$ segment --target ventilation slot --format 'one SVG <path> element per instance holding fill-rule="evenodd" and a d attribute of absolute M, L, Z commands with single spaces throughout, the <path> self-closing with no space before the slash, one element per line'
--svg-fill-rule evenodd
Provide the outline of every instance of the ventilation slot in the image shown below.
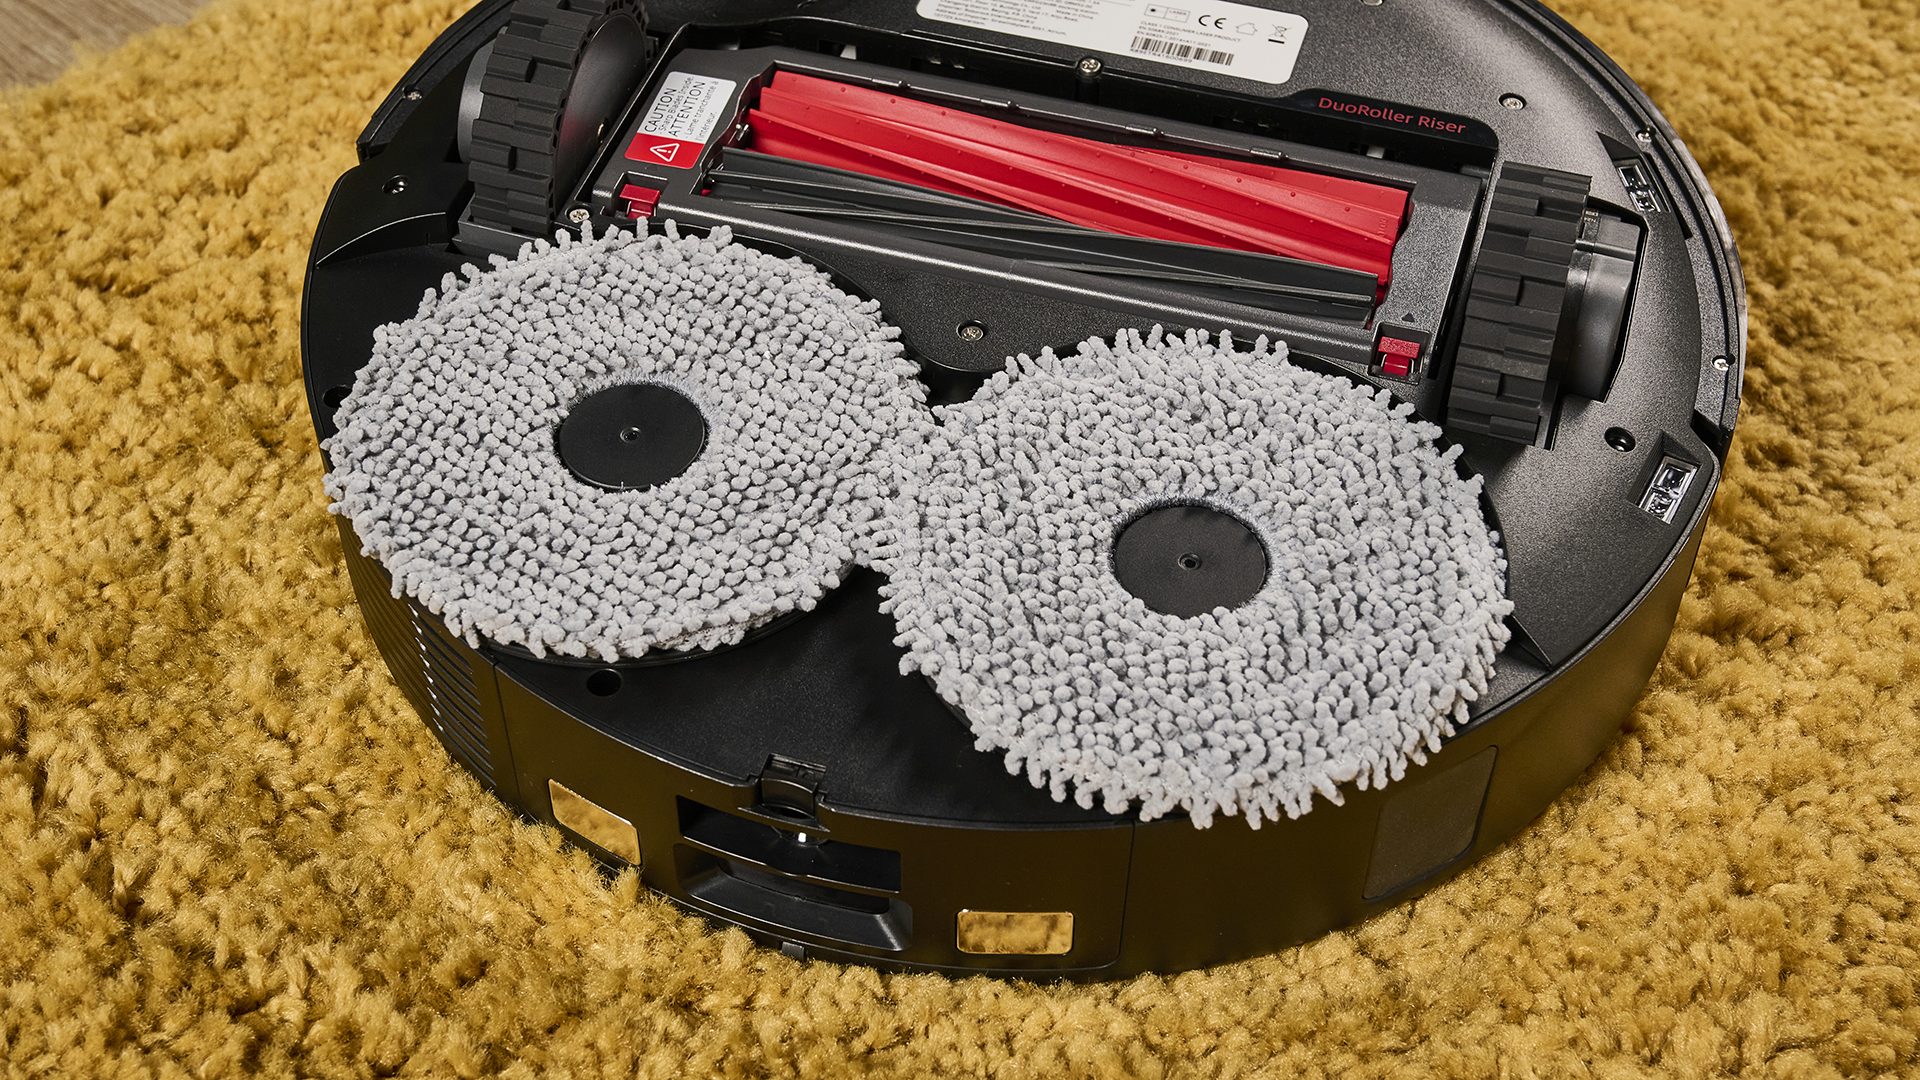
<path fill-rule="evenodd" d="M 379 566 L 358 553 L 358 540 L 343 529 L 343 545 L 346 565 L 367 626 L 399 687 L 418 712 L 425 716 L 432 714 L 432 699 L 425 679 L 412 621 L 402 602 L 391 598 L 391 581 Z"/>
<path fill-rule="evenodd" d="M 432 704 L 432 718 L 450 753 L 489 786 L 495 785 L 485 723 L 481 715 L 470 663 L 461 655 L 458 649 L 415 611 L 412 618 L 428 696 Z"/>

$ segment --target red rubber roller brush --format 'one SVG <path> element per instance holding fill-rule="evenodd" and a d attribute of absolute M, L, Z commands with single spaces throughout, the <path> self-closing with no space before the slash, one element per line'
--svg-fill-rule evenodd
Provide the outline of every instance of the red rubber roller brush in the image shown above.
<path fill-rule="evenodd" d="M 1040 130 L 827 80 L 781 71 L 765 89 L 748 117 L 758 151 L 1012 206 L 1084 226 L 1125 235 L 1256 252 L 1360 270 L 1389 283 L 1393 249 L 1407 201 L 1403 190 L 1282 168 L 1111 144 Z"/>

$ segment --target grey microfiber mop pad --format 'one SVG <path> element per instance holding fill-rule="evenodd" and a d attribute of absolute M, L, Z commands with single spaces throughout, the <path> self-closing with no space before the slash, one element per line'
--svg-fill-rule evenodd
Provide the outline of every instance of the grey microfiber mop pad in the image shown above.
<path fill-rule="evenodd" d="M 1503 554 L 1478 505 L 1479 479 L 1463 480 L 1433 440 L 1440 433 L 1384 394 L 1291 365 L 1262 340 L 1251 354 L 1195 332 L 1173 339 L 1155 331 L 1084 342 L 1074 356 L 1017 357 L 970 401 L 937 409 L 940 425 L 904 451 L 895 532 L 879 557 L 908 670 L 918 669 L 968 718 L 981 749 L 1005 749 L 1010 770 L 1090 807 L 1098 795 L 1112 813 L 1138 799 L 1145 820 L 1182 808 L 1203 828 L 1219 813 L 1245 813 L 1252 824 L 1308 811 L 1315 791 L 1338 803 L 1338 783 L 1386 784 L 1451 732 L 1489 680 L 1495 656 L 1506 641 Z M 1119 584 L 1111 561 L 1115 532 L 1143 510 L 1176 501 L 1210 506 L 1249 524 L 1268 552 L 1267 582 L 1245 605 L 1184 618 L 1153 611 Z"/>
<path fill-rule="evenodd" d="M 683 237 L 640 238 L 617 230 L 598 240 L 543 242 L 427 294 L 415 318 L 377 330 L 373 354 L 338 413 L 326 491 L 402 592 L 439 614 L 453 632 L 565 655 L 610 660 L 655 650 L 719 647 L 786 611 L 809 609 L 865 551 L 886 491 L 883 446 L 902 429 L 929 422 L 922 387 L 874 303 L 849 297 L 814 268 L 730 243 L 724 228 L 707 238 Z M 706 444 L 686 471 L 648 490 L 604 490 L 573 476 L 556 449 L 555 429 L 575 403 L 599 389 L 622 383 L 662 383 L 691 399 L 708 427 Z"/>

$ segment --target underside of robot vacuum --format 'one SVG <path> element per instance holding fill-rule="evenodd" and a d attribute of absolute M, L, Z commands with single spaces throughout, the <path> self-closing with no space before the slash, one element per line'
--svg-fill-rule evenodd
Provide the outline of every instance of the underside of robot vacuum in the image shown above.
<path fill-rule="evenodd" d="M 392 675 L 453 758 L 505 801 L 685 907 L 794 955 L 925 971 L 1093 980 L 1225 962 L 1300 942 L 1420 894 L 1523 828 L 1592 761 L 1632 709 L 1670 634 L 1738 411 L 1746 300 L 1726 222 L 1687 150 L 1640 91 L 1590 44 L 1531 0 L 1202 0 L 635 3 L 631 0 L 486 0 L 445 32 L 379 106 L 312 244 L 302 329 L 306 384 L 355 593 Z"/>

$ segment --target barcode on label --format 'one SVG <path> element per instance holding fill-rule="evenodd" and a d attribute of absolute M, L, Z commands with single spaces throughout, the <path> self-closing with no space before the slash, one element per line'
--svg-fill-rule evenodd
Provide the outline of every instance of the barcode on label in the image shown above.
<path fill-rule="evenodd" d="M 1153 56 L 1196 61 L 1229 67 L 1235 58 L 1233 53 L 1143 36 L 1135 36 L 1131 43 L 1131 52 Z"/>

